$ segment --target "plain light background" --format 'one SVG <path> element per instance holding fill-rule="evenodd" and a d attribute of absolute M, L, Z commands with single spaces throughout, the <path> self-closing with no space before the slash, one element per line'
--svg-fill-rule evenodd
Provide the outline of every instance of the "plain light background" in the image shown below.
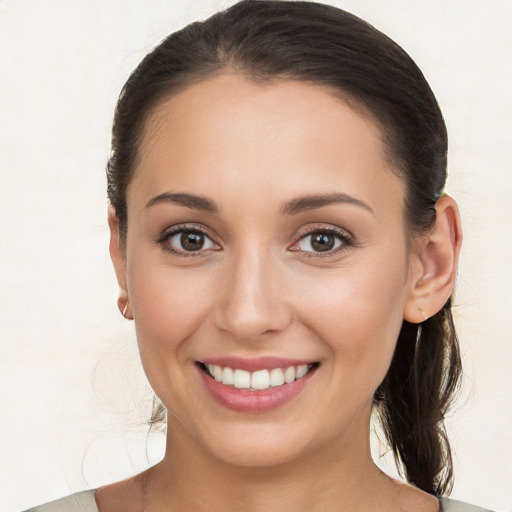
<path fill-rule="evenodd" d="M 109 132 L 115 100 L 132 67 L 164 36 L 189 22 L 209 15 L 232 1 L 138 0 L 5 0 L 0 2 L 0 479 L 0 510 L 10 512 L 126 477 L 162 457 L 163 435 L 158 432 L 148 437 L 145 423 L 152 398 L 140 369 L 132 325 L 123 320 L 116 307 L 117 288 L 108 255 L 104 167 L 109 153 Z M 466 370 L 464 390 L 448 423 L 456 460 L 456 482 L 453 497 L 503 511 L 512 511 L 512 398 L 511 387 L 512 339 L 509 327 L 512 305 L 512 225 L 512 98 L 512 2 L 508 0 L 433 0 L 426 2 L 407 0 L 342 0 L 329 2 L 367 19 L 402 45 L 420 65 L 440 101 L 449 128 L 450 142 L 448 191 L 459 201 L 466 233 L 459 275 L 456 313 Z"/>

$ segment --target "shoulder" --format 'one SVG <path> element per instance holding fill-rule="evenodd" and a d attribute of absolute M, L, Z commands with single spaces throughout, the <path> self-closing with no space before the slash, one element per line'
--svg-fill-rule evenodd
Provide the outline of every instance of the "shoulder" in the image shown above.
<path fill-rule="evenodd" d="M 95 495 L 96 489 L 79 492 L 52 502 L 29 509 L 25 512 L 99 512 L 95 499 Z"/>
<path fill-rule="evenodd" d="M 440 498 L 441 507 L 440 511 L 445 512 L 493 512 L 488 509 L 486 509 L 465 503 L 458 501 L 446 498 Z"/>

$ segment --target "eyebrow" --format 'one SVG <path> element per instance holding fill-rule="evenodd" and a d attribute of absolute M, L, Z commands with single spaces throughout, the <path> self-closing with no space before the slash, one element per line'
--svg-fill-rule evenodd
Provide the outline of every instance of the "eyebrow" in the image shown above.
<path fill-rule="evenodd" d="M 374 214 L 373 209 L 366 203 L 354 197 L 344 193 L 331 193 L 329 194 L 305 195 L 294 199 L 284 204 L 280 210 L 281 215 L 294 215 L 304 211 L 315 209 L 335 204 L 352 204 L 363 208 Z M 220 213 L 220 208 L 212 199 L 202 196 L 186 193 L 177 193 L 165 192 L 154 197 L 147 203 L 146 208 L 161 204 L 171 203 L 206 212 L 216 214 Z"/>
<path fill-rule="evenodd" d="M 185 193 L 177 193 L 165 192 L 154 197 L 147 203 L 146 208 L 161 204 L 169 203 L 184 206 L 188 208 L 204 211 L 216 214 L 220 212 L 220 209 L 214 201 L 206 197 Z"/>
<path fill-rule="evenodd" d="M 375 214 L 372 208 L 364 202 L 354 197 L 344 193 L 329 193 L 331 194 L 310 195 L 302 196 L 284 204 L 281 209 L 281 215 L 294 215 L 304 211 L 315 209 L 334 204 L 352 204 L 363 208 Z"/>

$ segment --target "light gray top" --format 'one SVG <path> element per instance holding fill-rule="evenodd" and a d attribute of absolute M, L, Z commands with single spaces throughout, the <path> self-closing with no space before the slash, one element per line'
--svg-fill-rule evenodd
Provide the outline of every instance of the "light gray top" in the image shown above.
<path fill-rule="evenodd" d="M 96 505 L 95 496 L 96 489 L 91 489 L 93 490 L 82 491 L 46 504 L 34 507 L 25 512 L 100 512 Z"/>
<path fill-rule="evenodd" d="M 95 500 L 95 496 L 96 488 L 88 491 L 83 491 L 61 499 L 54 501 L 50 503 L 32 508 L 25 512 L 99 512 Z M 446 498 L 441 498 L 441 512 L 491 512 L 493 511 Z"/>
<path fill-rule="evenodd" d="M 446 498 L 440 498 L 441 506 L 440 510 L 443 512 L 493 512 L 489 509 L 486 509 L 465 503 L 458 501 Z"/>

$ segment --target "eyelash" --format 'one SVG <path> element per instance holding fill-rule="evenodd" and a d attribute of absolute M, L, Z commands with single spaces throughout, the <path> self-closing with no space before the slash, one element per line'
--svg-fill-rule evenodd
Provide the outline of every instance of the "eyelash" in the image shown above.
<path fill-rule="evenodd" d="M 334 235 L 341 242 L 338 247 L 324 252 L 318 251 L 302 251 L 296 250 L 297 252 L 301 252 L 304 257 L 317 258 L 322 258 L 329 257 L 355 246 L 355 244 L 353 236 L 345 230 L 337 227 L 318 224 L 312 228 L 305 229 L 303 233 L 299 234 L 298 239 L 294 242 L 292 247 L 295 246 L 308 237 L 317 234 L 321 234 Z"/>
<path fill-rule="evenodd" d="M 206 238 L 212 241 L 212 243 L 218 246 L 213 240 L 211 235 L 205 230 L 195 225 L 177 225 L 168 230 L 164 231 L 157 241 L 157 244 L 161 245 L 163 249 L 171 253 L 180 257 L 198 257 L 203 256 L 205 250 L 191 251 L 184 251 L 173 249 L 169 242 L 172 237 L 180 233 L 188 231 L 194 233 L 200 233 Z"/>
<path fill-rule="evenodd" d="M 307 229 L 299 234 L 295 242 L 293 242 L 292 247 L 297 245 L 309 236 L 317 234 L 324 234 L 333 235 L 341 242 L 338 247 L 324 252 L 318 251 L 301 251 L 297 249 L 288 248 L 294 252 L 300 252 L 304 257 L 317 258 L 329 257 L 354 246 L 355 245 L 353 236 L 343 229 L 330 226 L 318 225 Z M 204 256 L 204 252 L 212 249 L 203 249 L 196 251 L 185 251 L 173 249 L 169 242 L 171 238 L 180 233 L 187 231 L 194 233 L 200 233 L 211 241 L 214 245 L 219 246 L 207 231 L 195 225 L 177 225 L 168 230 L 164 231 L 161 236 L 157 239 L 156 243 L 162 246 L 163 249 L 171 253 L 180 257 L 199 257 Z"/>

